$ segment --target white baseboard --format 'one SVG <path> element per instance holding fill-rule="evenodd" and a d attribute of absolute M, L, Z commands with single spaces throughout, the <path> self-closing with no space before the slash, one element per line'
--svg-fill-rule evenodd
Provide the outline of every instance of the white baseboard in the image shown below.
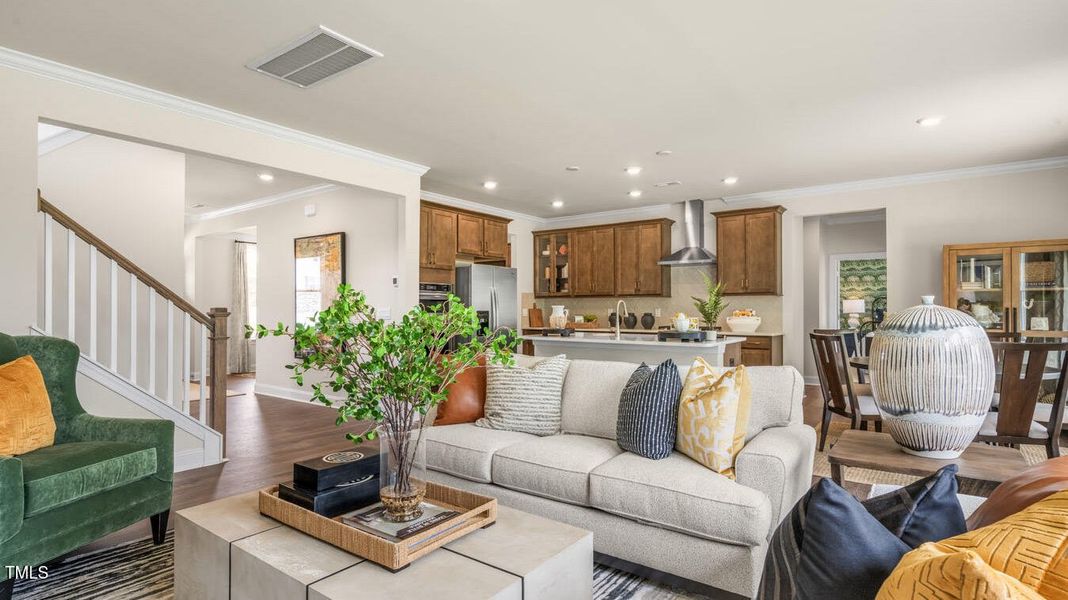
<path fill-rule="evenodd" d="M 816 386 L 820 385 L 818 376 L 805 376 L 803 377 L 805 385 L 816 385 Z"/>
<path fill-rule="evenodd" d="M 257 381 L 254 388 L 254 393 L 277 398 L 308 403 L 311 403 L 312 395 L 311 391 L 301 390 L 297 390 L 287 387 L 264 384 Z M 326 396 L 332 400 L 344 400 L 343 396 L 329 394 Z M 315 403 L 315 405 L 321 406 L 323 404 Z"/>

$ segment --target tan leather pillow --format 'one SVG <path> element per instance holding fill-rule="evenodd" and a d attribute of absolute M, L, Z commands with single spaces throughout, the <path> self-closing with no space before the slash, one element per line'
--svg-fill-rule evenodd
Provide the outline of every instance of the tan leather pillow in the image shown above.
<path fill-rule="evenodd" d="M 448 399 L 438 406 L 434 425 L 447 425 L 463 423 L 471 423 L 484 416 L 484 407 L 486 395 L 486 371 L 484 359 L 479 358 L 479 366 L 470 368 L 458 375 L 455 382 L 447 389 Z"/>
<path fill-rule="evenodd" d="M 37 449 L 53 445 L 56 428 L 46 387 L 41 372 L 31 356 L 24 356 L 0 366 L 0 455 L 21 455 Z"/>
<path fill-rule="evenodd" d="M 968 529 L 972 530 L 992 524 L 1008 516 L 1016 513 L 1057 492 L 1068 490 L 1068 455 L 1040 463 L 1005 481 L 996 488 L 991 495 L 967 520 Z"/>

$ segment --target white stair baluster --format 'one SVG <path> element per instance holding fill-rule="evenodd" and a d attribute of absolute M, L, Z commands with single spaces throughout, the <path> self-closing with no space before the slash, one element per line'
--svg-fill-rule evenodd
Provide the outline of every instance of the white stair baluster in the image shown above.
<path fill-rule="evenodd" d="M 95 361 L 97 354 L 97 291 L 97 250 L 95 246 L 90 246 L 89 263 L 89 357 Z"/>
<path fill-rule="evenodd" d="M 183 311 L 183 333 L 181 346 L 182 350 L 183 369 L 182 378 L 182 412 L 189 415 L 189 393 L 191 362 L 191 349 L 190 338 L 191 332 L 190 315 Z"/>
<path fill-rule="evenodd" d="M 129 326 L 130 330 L 129 345 L 129 378 L 132 383 L 136 384 L 137 378 L 137 311 L 137 277 L 132 273 L 130 273 L 129 285 L 130 283 L 129 305 L 130 321 Z"/>
<path fill-rule="evenodd" d="M 154 289 L 149 286 L 148 295 L 148 312 L 149 332 L 148 338 L 149 361 L 149 377 L 148 390 L 150 394 L 156 395 L 156 351 L 158 342 L 156 336 L 156 294 Z"/>
<path fill-rule="evenodd" d="M 174 345 L 174 305 L 169 299 L 167 302 L 167 321 L 166 344 L 166 375 L 165 384 L 166 388 L 165 399 L 169 404 L 174 405 L 174 359 L 173 355 Z"/>
<path fill-rule="evenodd" d="M 75 303 L 76 299 L 76 236 L 73 230 L 67 229 L 67 311 L 68 339 L 76 343 Z"/>
<path fill-rule="evenodd" d="M 200 324 L 200 363 L 198 420 L 202 423 L 206 423 L 206 400 L 207 378 L 207 353 L 208 337 L 207 328 L 204 324 Z"/>
<path fill-rule="evenodd" d="M 110 267 L 110 365 L 111 371 L 117 373 L 118 367 L 118 263 L 112 259 Z"/>
<path fill-rule="evenodd" d="M 54 320 L 53 315 L 54 310 L 53 267 L 53 218 L 47 212 L 44 216 L 44 310 L 44 330 L 47 335 L 53 335 Z"/>

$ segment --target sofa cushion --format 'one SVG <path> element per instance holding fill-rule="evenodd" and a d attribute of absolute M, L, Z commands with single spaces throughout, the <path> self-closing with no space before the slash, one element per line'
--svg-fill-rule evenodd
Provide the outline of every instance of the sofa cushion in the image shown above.
<path fill-rule="evenodd" d="M 485 483 L 492 483 L 491 468 L 494 453 L 508 446 L 537 438 L 531 434 L 482 428 L 469 423 L 444 426 L 433 426 L 426 431 L 426 459 L 428 468 L 470 480 Z"/>
<path fill-rule="evenodd" d="M 560 430 L 562 389 L 570 361 L 562 354 L 529 367 L 518 364 L 511 367 L 492 363 L 487 366 L 487 381 L 484 417 L 477 420 L 476 425 L 480 427 L 521 432 L 544 436 L 557 434 Z"/>
<path fill-rule="evenodd" d="M 463 423 L 472 423 L 484 416 L 484 407 L 486 392 L 486 370 L 484 358 L 478 358 L 478 365 L 467 369 L 459 374 L 451 385 L 447 389 L 447 396 L 446 401 L 438 405 L 433 425 L 447 425 Z"/>
<path fill-rule="evenodd" d="M 614 441 L 594 437 L 563 434 L 527 441 L 509 446 L 497 452 L 493 459 L 493 484 L 564 502 L 586 506 L 590 505 L 589 474 L 594 469 L 622 452 Z"/>
<path fill-rule="evenodd" d="M 621 395 L 617 423 L 617 441 L 621 449 L 655 460 L 667 458 L 674 448 L 678 418 L 679 396 L 682 385 L 674 360 L 668 359 L 653 369 L 643 363 L 633 373 Z"/>
<path fill-rule="evenodd" d="M 616 439 L 616 423 L 621 393 L 638 365 L 626 362 L 621 362 L 586 360 L 572 360 L 564 383 L 562 409 L 561 432 L 584 435 L 607 439 Z"/>
<path fill-rule="evenodd" d="M 625 452 L 596 468 L 590 475 L 590 505 L 611 513 L 707 539 L 752 547 L 766 542 L 772 529 L 770 500 L 765 494 L 737 483 L 678 453 L 674 453 L 666 459 L 655 461 Z"/>
<path fill-rule="evenodd" d="M 750 414 L 746 437 L 747 442 L 760 432 L 769 427 L 803 422 L 802 405 L 802 398 L 804 391 L 804 382 L 799 372 L 793 366 L 755 366 L 746 368 L 752 391 Z"/>
<path fill-rule="evenodd" d="M 42 448 L 21 456 L 25 489 L 25 514 L 27 518 L 75 501 L 152 476 L 157 468 L 155 448 L 137 444 L 118 442 L 96 441 L 65 443 Z"/>

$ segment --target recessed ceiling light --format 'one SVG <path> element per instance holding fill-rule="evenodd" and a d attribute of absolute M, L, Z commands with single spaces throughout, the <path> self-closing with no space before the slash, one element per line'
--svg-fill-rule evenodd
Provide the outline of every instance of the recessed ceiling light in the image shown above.
<path fill-rule="evenodd" d="M 269 172 L 262 172 L 257 175 L 259 179 L 264 182 L 270 182 L 274 180 L 274 175 Z"/>
<path fill-rule="evenodd" d="M 941 124 L 943 120 L 943 116 L 927 116 L 929 117 L 924 117 L 917 120 L 916 123 L 922 127 L 933 127 Z"/>
<path fill-rule="evenodd" d="M 737 183 L 739 179 L 738 177 L 734 176 L 730 176 L 723 179 L 722 182 L 727 185 L 733 185 Z"/>
<path fill-rule="evenodd" d="M 663 149 L 664 150 L 659 150 L 654 153 L 658 156 L 668 156 L 672 155 L 673 152 L 671 150 Z"/>
<path fill-rule="evenodd" d="M 564 206 L 564 202 L 561 200 L 555 200 L 550 204 L 555 208 L 560 208 Z"/>
<path fill-rule="evenodd" d="M 498 184 L 496 181 L 488 180 L 490 181 L 484 181 L 482 185 L 485 189 L 492 190 L 497 188 Z"/>
<path fill-rule="evenodd" d="M 573 166 L 567 166 L 566 165 L 565 170 L 573 172 L 576 172 L 580 170 L 580 166 L 571 165 Z"/>
<path fill-rule="evenodd" d="M 625 169 L 625 171 L 628 175 L 632 175 L 632 176 L 640 174 L 643 168 L 639 166 L 630 166 Z"/>
<path fill-rule="evenodd" d="M 632 190 L 629 192 L 629 196 L 633 198 L 637 198 L 641 196 L 643 191 L 639 190 Z"/>

